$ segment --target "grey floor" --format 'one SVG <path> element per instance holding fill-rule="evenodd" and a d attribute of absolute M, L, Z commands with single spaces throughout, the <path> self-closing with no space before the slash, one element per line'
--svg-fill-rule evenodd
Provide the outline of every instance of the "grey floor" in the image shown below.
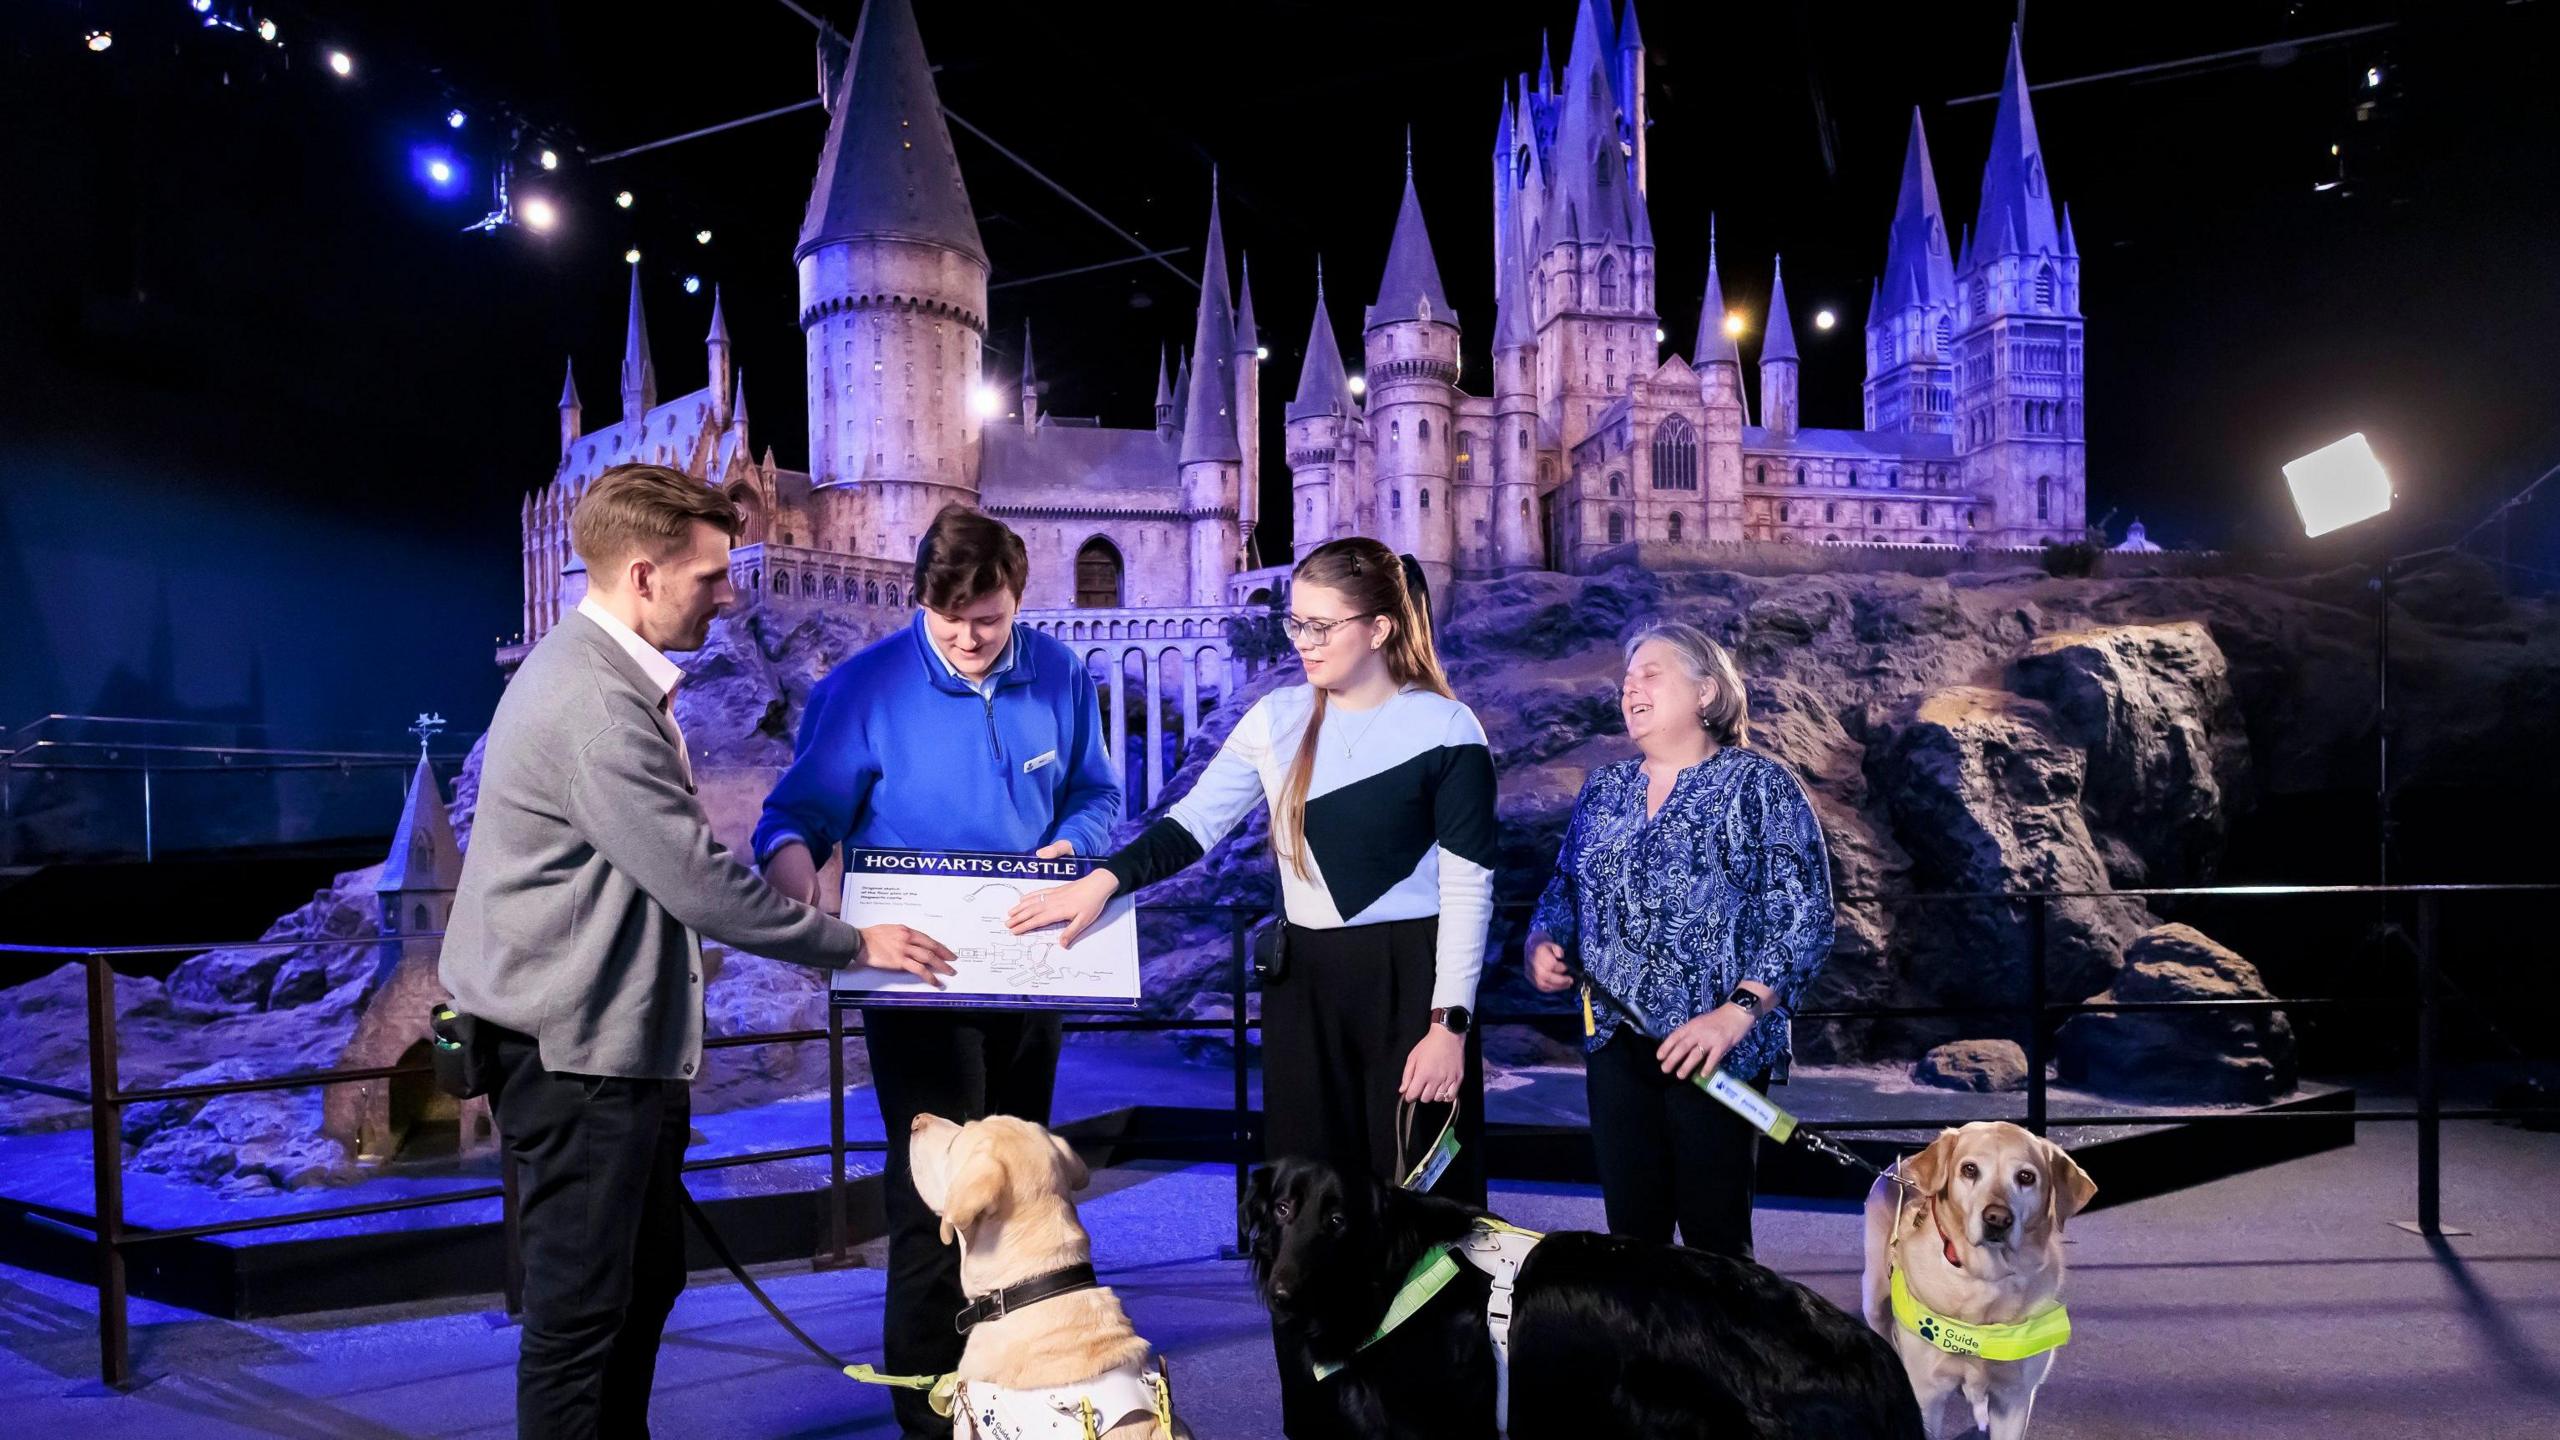
<path fill-rule="evenodd" d="M 2075 1339 L 2042 1397 L 2033 1433 L 2041 1439 L 2236 1434 L 2346 1440 L 2359 1436 L 2560 1436 L 2560 1137 L 2474 1123 L 2447 1126 L 2445 1215 L 2475 1233 L 2436 1247 L 2387 1223 L 2413 1215 L 2414 1137 L 2407 1126 L 2368 1125 L 2358 1146 L 2084 1216 L 2071 1230 Z M 0 1407 L 15 1437 L 411 1437 L 509 1434 L 514 1334 L 483 1317 L 490 1300 L 238 1324 L 138 1303 L 134 1355 L 151 1383 L 130 1395 L 97 1394 L 90 1292 L 66 1282 L 0 1268 Z M 1134 1167 L 1105 1173 L 1083 1207 L 1105 1277 L 1173 1362 L 1177 1398 L 1201 1436 L 1276 1436 L 1276 1404 L 1264 1323 L 1235 1264 L 1216 1258 L 1232 1220 L 1230 1177 L 1218 1167 Z M 659 1374 L 652 1429 L 667 1438 L 889 1436 L 884 1400 L 810 1362 L 726 1276 L 701 1275 L 676 1310 Z M 1762 1260 L 1848 1304 L 1855 1301 L 1860 1235 L 1854 1213 L 1768 1206 L 1757 1217 Z M 875 1269 L 822 1274 L 774 1265 L 764 1283 L 804 1326 L 844 1353 L 876 1356 L 881 1275 Z M 1501 1188 L 1496 1208 L 1535 1229 L 1596 1226 L 1597 1195 L 1576 1186 Z"/>

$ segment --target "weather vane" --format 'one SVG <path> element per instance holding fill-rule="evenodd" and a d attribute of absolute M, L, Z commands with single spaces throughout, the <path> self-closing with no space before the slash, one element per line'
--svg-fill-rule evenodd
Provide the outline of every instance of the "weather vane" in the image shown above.
<path fill-rule="evenodd" d="M 448 723 L 440 713 L 420 713 L 408 728 L 410 733 L 418 737 L 421 748 L 421 760 L 426 759 L 430 742 Z"/>

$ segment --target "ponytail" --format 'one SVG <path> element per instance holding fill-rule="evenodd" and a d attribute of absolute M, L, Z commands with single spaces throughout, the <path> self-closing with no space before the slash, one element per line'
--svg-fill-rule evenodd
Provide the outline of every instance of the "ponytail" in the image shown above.
<path fill-rule="evenodd" d="M 1419 688 L 1454 699 L 1433 639 L 1428 586 L 1419 562 L 1411 555 L 1398 556 L 1374 539 L 1350 536 L 1318 547 L 1295 567 L 1292 582 L 1314 584 L 1341 591 L 1359 611 L 1389 618 L 1394 624 L 1380 655 L 1398 686 Z M 1272 813 L 1273 844 L 1302 881 L 1315 879 L 1304 836 L 1305 811 L 1327 708 L 1327 693 L 1318 688 L 1295 757 Z"/>

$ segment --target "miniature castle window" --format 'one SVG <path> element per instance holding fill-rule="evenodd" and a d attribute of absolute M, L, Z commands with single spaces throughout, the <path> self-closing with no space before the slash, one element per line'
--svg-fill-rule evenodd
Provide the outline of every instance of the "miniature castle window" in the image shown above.
<path fill-rule="evenodd" d="M 2055 308 L 2055 278 L 2051 264 L 2041 264 L 2038 269 L 2035 281 L 2035 291 L 2036 303 L 2039 309 L 2049 311 Z"/>
<path fill-rule="evenodd" d="M 1401 513 L 1401 489 L 1391 489 L 1390 496 L 1391 501 L 1390 508 L 1392 513 Z"/>
<path fill-rule="evenodd" d="M 1897 467 L 1888 471 L 1888 489 L 1899 489 L 1899 472 Z"/>
<path fill-rule="evenodd" d="M 1608 496 L 1615 497 L 1621 494 L 1622 484 L 1622 477 L 1614 472 L 1608 475 L 1606 483 Z"/>
<path fill-rule="evenodd" d="M 1853 465 L 1847 472 L 1847 484 L 1854 489 L 1858 484 L 1858 472 Z"/>
<path fill-rule="evenodd" d="M 1782 502 L 1778 507 L 1778 519 L 1783 522 L 1791 519 L 1791 505 Z"/>
<path fill-rule="evenodd" d="M 1930 522 L 1931 512 L 1931 507 L 1925 504 L 1920 507 L 1919 516 L 1920 524 L 1925 526 Z"/>
<path fill-rule="evenodd" d="M 1426 445 L 1430 442 L 1431 434 L 1429 423 L 1427 417 L 1418 421 L 1418 442 Z"/>
<path fill-rule="evenodd" d="M 1951 346 L 1951 318 L 1942 313 L 1936 320 L 1935 338 L 1937 354 L 1943 356 Z"/>
<path fill-rule="evenodd" d="M 1428 487 L 1423 487 L 1418 490 L 1418 507 L 1421 512 L 1428 513 L 1431 507 L 1431 495 Z"/>
<path fill-rule="evenodd" d="M 1799 486 L 1805 485 L 1807 481 L 1807 470 L 1804 465 L 1800 464 L 1795 468 L 1794 483 Z"/>
<path fill-rule="evenodd" d="M 1978 316 L 1989 313 L 1987 281 L 1978 275 L 1973 282 L 1971 289 L 1972 310 L 1974 315 Z"/>
<path fill-rule="evenodd" d="M 1754 484 L 1763 485 L 1767 483 L 1765 462 L 1755 464 L 1754 473 Z"/>
<path fill-rule="evenodd" d="M 1693 429 L 1682 416 L 1671 415 L 1656 428 L 1651 447 L 1653 486 L 1657 489 L 1695 490 L 1698 486 L 1697 449 Z"/>
<path fill-rule="evenodd" d="M 1683 537 L 1683 518 L 1679 512 L 1674 511 L 1668 517 L 1668 539 L 1674 543 L 1679 543 Z"/>
<path fill-rule="evenodd" d="M 1881 525 L 1883 521 L 1883 512 L 1881 507 L 1872 507 L 1870 523 L 1874 525 Z"/>
<path fill-rule="evenodd" d="M 2041 521 L 2049 518 L 2051 489 L 2051 477 L 2039 477 L 2037 483 L 2036 518 Z"/>
<path fill-rule="evenodd" d="M 1401 441 L 1401 419 L 1391 420 L 1390 437 L 1392 441 Z"/>
<path fill-rule="evenodd" d="M 1599 302 L 1602 306 L 1614 306 L 1617 302 L 1617 268 L 1613 257 L 1604 257 L 1598 272 Z"/>
<path fill-rule="evenodd" d="M 1614 545 L 1623 544 L 1625 537 L 1625 519 L 1623 513 L 1612 511 L 1608 517 L 1607 531 L 1609 544 Z"/>
<path fill-rule="evenodd" d="M 1832 503 L 1825 503 L 1823 512 L 1825 523 L 1832 523 L 1836 521 L 1836 505 Z"/>

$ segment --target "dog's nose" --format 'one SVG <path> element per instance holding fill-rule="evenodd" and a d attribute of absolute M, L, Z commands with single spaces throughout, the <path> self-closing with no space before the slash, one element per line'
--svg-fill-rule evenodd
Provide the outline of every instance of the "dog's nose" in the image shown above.
<path fill-rule="evenodd" d="M 1982 1213 L 1982 1225 L 1987 1238 L 1997 1239 L 2005 1235 L 2014 1223 L 2014 1217 L 2011 1211 L 2005 1207 L 1994 1205 L 1986 1207 Z"/>

